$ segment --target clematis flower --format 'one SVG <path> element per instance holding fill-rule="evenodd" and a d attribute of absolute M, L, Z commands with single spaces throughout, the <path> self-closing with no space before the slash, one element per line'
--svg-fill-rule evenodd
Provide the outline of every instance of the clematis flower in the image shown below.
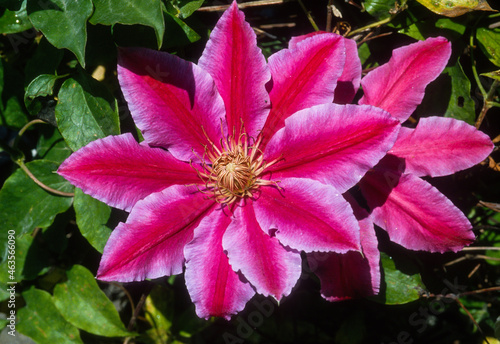
<path fill-rule="evenodd" d="M 434 252 L 457 251 L 475 240 L 470 222 L 457 207 L 434 187 L 420 177 L 433 177 L 449 175 L 471 167 L 485 159 L 492 152 L 493 144 L 488 136 L 462 121 L 451 118 L 428 117 L 419 119 L 416 129 L 401 127 L 396 143 L 384 158 L 362 178 L 359 185 L 371 213 L 365 213 L 347 193 L 346 197 L 357 211 L 357 216 L 360 221 L 364 259 L 356 251 L 345 254 L 308 254 L 309 264 L 314 264 L 322 285 L 322 296 L 331 301 L 377 293 L 380 284 L 379 255 L 376 249 L 376 238 L 373 231 L 373 223 L 387 231 L 391 240 L 408 249 Z M 406 121 L 423 99 L 426 86 L 441 74 L 451 54 L 451 44 L 445 39 L 438 36 L 394 50 L 390 61 L 367 74 L 361 81 L 364 94 L 358 103 L 372 105 L 385 110 L 402 122 Z M 351 77 L 353 87 L 359 84 Z"/>
<path fill-rule="evenodd" d="M 185 272 L 186 285 L 200 317 L 218 316 L 227 318 L 243 309 L 247 301 L 256 293 L 280 299 L 290 293 L 301 273 L 301 251 L 346 253 L 360 250 L 360 228 L 351 207 L 342 195 L 382 158 L 393 145 L 401 125 L 384 110 L 368 105 L 341 105 L 332 103 L 336 92 L 340 95 L 348 91 L 339 84 L 346 64 L 346 40 L 337 35 L 311 37 L 271 56 L 268 63 L 257 46 L 255 34 L 234 2 L 217 24 L 197 65 L 169 54 L 142 49 L 120 49 L 118 64 L 118 79 L 132 115 L 145 140 L 139 145 L 130 134 L 108 137 L 94 141 L 74 153 L 60 166 L 58 173 L 85 192 L 114 207 L 130 211 L 127 221 L 117 226 L 106 244 L 97 275 L 100 280 L 128 282 L 154 278 Z"/>

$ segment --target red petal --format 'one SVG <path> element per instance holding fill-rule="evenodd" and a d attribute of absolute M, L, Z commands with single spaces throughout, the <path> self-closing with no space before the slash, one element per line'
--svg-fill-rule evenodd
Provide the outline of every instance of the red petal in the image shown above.
<path fill-rule="evenodd" d="M 238 136 L 240 127 L 243 123 L 248 134 L 253 137 L 257 136 L 263 127 L 271 105 L 269 96 L 265 85 L 270 80 L 271 75 L 261 50 L 257 47 L 256 36 L 253 30 L 245 20 L 244 15 L 238 8 L 235 1 L 230 8 L 224 13 L 211 33 L 210 38 L 200 59 L 198 65 L 212 76 L 225 104 L 228 128 L 230 132 L 235 128 Z"/>
<path fill-rule="evenodd" d="M 151 195 L 136 204 L 129 216 L 126 223 L 120 223 L 112 233 L 105 247 L 97 275 L 100 280 L 126 282 L 143 280 L 147 278 L 158 278 L 163 276 L 182 273 L 184 259 L 183 248 L 192 239 L 194 230 L 199 224 L 202 218 L 209 214 L 214 204 L 212 200 L 207 200 L 205 195 L 198 191 L 196 187 L 173 186 L 162 191 Z"/>
<path fill-rule="evenodd" d="M 373 222 L 387 231 L 391 240 L 409 249 L 436 252 L 443 252 L 451 250 L 456 252 L 472 242 L 474 238 L 470 223 L 461 211 L 457 208 L 442 194 L 435 188 L 428 183 L 411 174 L 404 174 L 396 179 L 391 179 L 395 174 L 391 171 L 372 171 L 367 174 L 360 183 L 361 189 L 372 211 Z"/>
<path fill-rule="evenodd" d="M 300 276 L 301 272 L 301 258 L 299 253 L 285 249 L 276 238 L 272 238 L 262 230 L 255 217 L 252 200 L 247 199 L 246 203 L 236 208 L 233 220 L 223 237 L 223 246 L 228 254 L 229 262 L 235 271 L 240 270 L 247 279 L 255 288 L 257 292 L 266 296 L 270 295 L 279 300 L 284 296 L 288 295 Z"/>
<path fill-rule="evenodd" d="M 340 253 L 344 253 L 350 250 L 360 250 L 358 224 L 348 203 L 332 186 L 321 184 L 313 179 L 282 179 L 279 184 L 280 190 L 273 187 L 262 187 L 257 201 L 253 203 L 257 220 L 264 231 L 275 232 L 275 236 L 284 245 L 300 251 L 303 250 L 307 252 L 318 251 L 332 251 Z"/>
<path fill-rule="evenodd" d="M 243 309 L 248 301 L 255 293 L 251 286 L 247 283 L 242 281 L 236 272 L 234 272 L 229 264 L 228 259 L 222 248 L 222 237 L 231 221 L 230 217 L 220 210 L 215 210 L 201 221 L 195 231 L 193 240 L 187 244 L 184 250 L 186 259 L 186 266 L 185 279 L 187 288 L 196 307 L 196 312 L 199 317 L 206 318 L 213 316 L 223 317 L 229 320 L 230 316 L 237 313 Z"/>
<path fill-rule="evenodd" d="M 281 157 L 283 160 L 265 170 L 270 172 L 273 180 L 292 178 L 310 178 L 325 184 L 332 184 L 341 194 L 356 184 L 366 172 L 378 162 L 394 144 L 399 128 L 398 122 L 383 110 L 369 106 L 326 104 L 300 111 L 287 119 L 285 127 L 275 134 L 264 151 L 264 159 L 269 162 Z"/>
<path fill-rule="evenodd" d="M 450 118 L 436 117 L 420 118 L 418 125 L 414 130 L 405 128 L 401 130 L 395 144 L 389 153 L 405 159 L 406 168 L 404 172 L 422 176 L 445 176 L 473 166 L 486 159 L 495 147 L 488 136 L 462 121 Z"/>
<path fill-rule="evenodd" d="M 394 50 L 389 62 L 373 70 L 364 77 L 361 82 L 365 95 L 360 99 L 359 104 L 373 105 L 388 111 L 402 122 L 410 116 L 423 99 L 426 86 L 438 77 L 445 67 L 451 54 L 451 45 L 444 37 L 436 37 L 405 46 Z"/>
<path fill-rule="evenodd" d="M 129 211 L 137 201 L 142 199 L 152 193 L 160 191 L 172 185 L 200 183 L 200 180 L 192 167 L 188 164 L 177 160 L 167 151 L 138 144 L 131 134 L 124 134 L 119 136 L 111 136 L 92 142 L 74 153 L 64 161 L 58 170 L 58 173 L 85 192 L 109 205 Z"/>
<path fill-rule="evenodd" d="M 149 145 L 167 148 L 177 158 L 184 161 L 195 160 L 202 156 L 206 145 L 210 145 L 207 136 L 217 145 L 221 136 L 221 124 L 223 132 L 227 132 L 225 126 L 225 111 L 223 102 L 210 75 L 197 66 L 167 53 L 137 48 L 135 49 L 120 49 L 118 71 L 118 76 L 121 88 L 135 122 L 143 134 Z"/>
<path fill-rule="evenodd" d="M 284 126 L 285 119 L 297 111 L 319 104 L 331 103 L 338 79 L 341 75 L 345 64 L 345 48 L 343 38 L 337 35 L 328 35 L 324 34 L 311 37 L 299 42 L 294 49 L 284 49 L 272 55 L 269 59 L 269 65 L 272 77 L 272 88 L 270 93 L 272 108 L 265 126 L 264 134 L 267 140 L 278 130 Z"/>

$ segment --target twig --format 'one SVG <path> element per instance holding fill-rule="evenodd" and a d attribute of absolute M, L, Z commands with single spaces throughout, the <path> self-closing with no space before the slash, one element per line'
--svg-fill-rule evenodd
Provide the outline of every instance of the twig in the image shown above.
<path fill-rule="evenodd" d="M 500 247 L 496 247 L 480 246 L 474 246 L 472 247 L 465 247 L 461 250 L 464 251 L 472 251 L 489 250 L 495 250 L 500 251 Z"/>
<path fill-rule="evenodd" d="M 328 3 L 327 8 L 327 12 L 326 31 L 331 33 L 332 29 L 333 11 L 332 7 L 333 3 L 333 0 L 329 0 Z"/>
<path fill-rule="evenodd" d="M 254 7 L 270 5 L 282 4 L 291 0 L 262 0 L 260 1 L 252 1 L 240 4 L 238 4 L 239 9 L 243 9 L 249 7 Z M 229 9 L 230 5 L 218 5 L 214 6 L 211 6 L 201 7 L 196 11 L 203 12 L 214 12 L 225 11 L 228 7 Z"/>
<path fill-rule="evenodd" d="M 319 28 L 312 17 L 310 13 L 305 6 L 302 1 L 303 0 L 297 0 L 302 9 L 306 15 L 309 21 L 313 27 L 314 30 L 316 31 L 320 31 Z"/>
<path fill-rule="evenodd" d="M 490 344 L 487 339 L 481 328 L 472 315 L 468 310 L 462 303 L 459 299 L 458 296 L 455 300 L 457 303 L 467 314 L 476 327 L 483 337 L 483 340 L 488 344 Z"/>

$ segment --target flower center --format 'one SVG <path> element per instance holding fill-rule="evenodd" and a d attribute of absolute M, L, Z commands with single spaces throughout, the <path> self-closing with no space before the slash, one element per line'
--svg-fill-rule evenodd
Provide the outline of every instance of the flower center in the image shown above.
<path fill-rule="evenodd" d="M 264 162 L 262 151 L 258 148 L 261 142 L 261 138 L 254 142 L 253 145 L 249 145 L 247 134 L 242 132 L 236 140 L 233 130 L 233 135 L 221 140 L 222 150 L 210 141 L 210 147 L 205 147 L 205 154 L 202 160 L 203 172 L 198 171 L 198 174 L 206 186 L 205 192 L 209 193 L 218 203 L 230 204 L 241 198 L 248 197 L 253 197 L 255 192 L 260 186 L 269 185 L 273 185 L 278 186 L 276 182 L 260 178 L 265 169 L 279 161 L 279 158 L 269 163 Z"/>

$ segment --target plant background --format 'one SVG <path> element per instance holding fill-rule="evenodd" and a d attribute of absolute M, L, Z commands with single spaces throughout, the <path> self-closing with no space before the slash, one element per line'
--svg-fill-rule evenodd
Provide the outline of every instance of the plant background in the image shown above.
<path fill-rule="evenodd" d="M 500 338 L 500 267 L 500 166 L 496 163 L 500 158 L 496 152 L 483 164 L 451 176 L 429 180 L 469 216 L 478 238 L 473 247 L 460 253 L 434 254 L 406 250 L 390 242 L 383 231 L 378 232 L 382 254 L 383 280 L 380 295 L 366 299 L 331 303 L 321 299 L 318 280 L 313 274 L 314 266 L 304 266 L 304 272 L 293 292 L 278 305 L 258 295 L 232 320 L 197 318 L 185 287 L 182 275 L 138 283 L 120 284 L 99 282 L 94 278 L 106 239 L 117 223 L 126 219 L 126 213 L 112 209 L 77 190 L 54 172 L 60 163 L 74 151 L 95 139 L 122 132 L 132 132 L 140 139 L 119 89 L 116 77 L 116 46 L 141 46 L 168 51 L 196 63 L 221 12 L 214 8 L 230 2 L 194 0 L 0 0 L 0 218 L 0 317 L 0 343 L 410 343 L 498 343 Z M 500 78 L 500 15 L 492 11 L 479 11 L 485 0 L 451 0 L 439 7 L 427 0 L 306 0 L 274 1 L 262 0 L 244 10 L 247 19 L 257 32 L 258 43 L 266 56 L 286 47 L 290 37 L 328 28 L 357 40 L 364 72 L 388 60 L 394 48 L 426 37 L 443 35 L 453 43 L 453 55 L 444 73 L 426 89 L 426 97 L 413 117 L 435 115 L 459 118 L 473 124 L 498 141 L 500 116 L 498 83 Z M 8 282 L 15 281 L 16 337 L 8 335 L 9 293 Z M 8 231 L 15 231 L 16 242 L 15 274 L 8 273 Z M 71 195 L 57 195 L 43 189 L 33 181 L 33 177 L 49 187 Z M 490 0 L 491 7 L 500 10 L 497 0 Z M 460 6 L 467 8 L 461 16 Z"/>

